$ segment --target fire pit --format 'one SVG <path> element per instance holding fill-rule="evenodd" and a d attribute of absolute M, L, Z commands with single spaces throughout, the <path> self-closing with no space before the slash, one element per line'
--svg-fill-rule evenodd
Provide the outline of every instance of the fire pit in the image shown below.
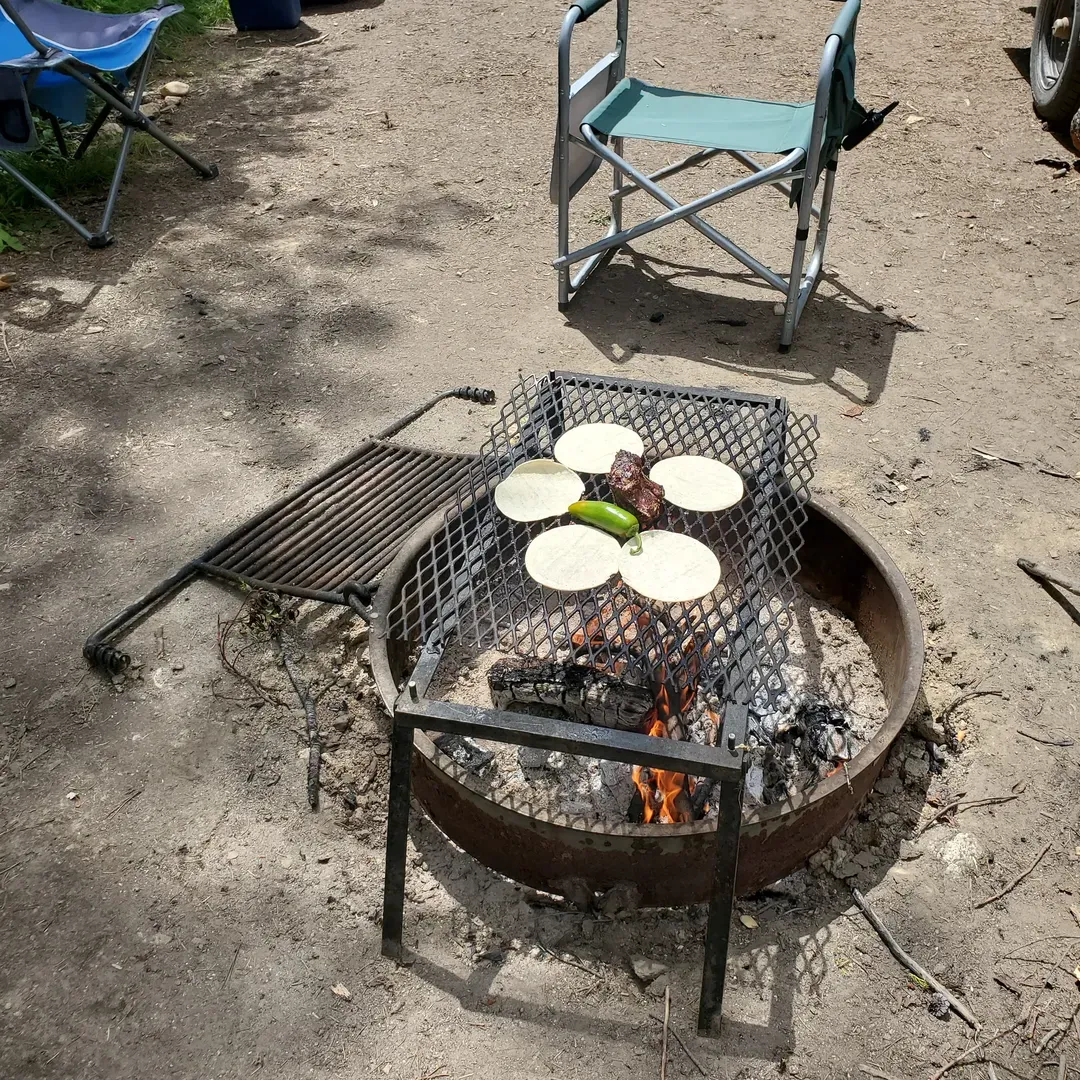
<path fill-rule="evenodd" d="M 917 614 L 904 582 L 884 552 L 841 513 L 808 500 L 816 430 L 811 419 L 791 416 L 784 400 L 557 373 L 519 385 L 452 508 L 421 526 L 386 573 L 376 599 L 372 659 L 381 696 L 395 717 L 383 933 L 385 953 L 400 951 L 410 771 L 418 798 L 445 834 L 493 869 L 531 886 L 563 894 L 627 886 L 644 905 L 678 905 L 711 899 L 699 1027 L 708 1032 L 720 1011 L 732 895 L 761 887 L 793 870 L 844 826 L 869 791 L 913 704 L 921 673 L 922 643 Z M 692 603 L 650 607 L 646 621 L 621 582 L 585 593 L 555 594 L 530 581 L 523 568 L 524 547 L 540 528 L 501 521 L 491 505 L 494 485 L 521 461 L 543 455 L 565 429 L 597 420 L 623 422 L 642 434 L 649 459 L 690 451 L 728 461 L 743 475 L 747 493 L 739 507 L 720 518 L 670 510 L 668 527 L 703 541 L 722 558 L 723 579 L 713 594 Z M 741 803 L 748 710 L 766 708 L 784 694 L 785 633 L 796 582 L 852 619 L 873 655 L 890 711 L 879 732 L 844 769 L 801 795 L 743 816 Z M 691 706 L 715 711 L 715 747 L 435 700 L 427 695 L 448 644 L 456 641 L 553 663 L 571 649 L 576 660 L 656 688 L 651 724 L 666 696 L 678 700 L 671 713 L 688 716 Z M 439 751 L 425 731 L 445 732 L 635 764 L 685 784 L 684 796 L 707 779 L 716 820 L 694 821 L 678 815 L 645 824 L 584 822 L 485 793 L 469 770 Z"/>

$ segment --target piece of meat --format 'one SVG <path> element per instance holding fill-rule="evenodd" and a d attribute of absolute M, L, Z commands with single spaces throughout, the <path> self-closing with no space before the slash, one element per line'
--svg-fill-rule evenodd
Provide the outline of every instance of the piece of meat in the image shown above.
<path fill-rule="evenodd" d="M 646 476 L 644 471 L 645 459 L 621 449 L 616 455 L 608 475 L 608 483 L 615 502 L 624 509 L 634 513 L 643 528 L 651 527 L 659 518 L 663 510 L 664 489 Z"/>

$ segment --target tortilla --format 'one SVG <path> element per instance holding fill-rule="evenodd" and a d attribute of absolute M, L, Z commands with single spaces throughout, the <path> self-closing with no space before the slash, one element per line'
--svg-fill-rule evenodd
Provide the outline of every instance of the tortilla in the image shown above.
<path fill-rule="evenodd" d="M 513 470 L 494 490 L 494 504 L 506 517 L 519 522 L 530 522 L 558 516 L 565 513 L 570 504 L 580 499 L 585 491 L 584 483 L 576 473 L 557 462 L 547 459 L 538 459 L 525 462 Z"/>
<path fill-rule="evenodd" d="M 649 478 L 663 487 L 666 500 L 686 510 L 702 512 L 716 512 L 730 509 L 743 499 L 744 487 L 741 475 L 733 468 L 715 459 L 694 455 L 681 455 L 659 461 L 650 469 Z"/>
<path fill-rule="evenodd" d="M 554 527 L 542 533 L 531 542 L 525 554 L 525 566 L 530 576 L 540 584 L 558 591 L 569 592 L 600 587 L 619 570 L 620 544 L 616 538 L 599 530 L 579 524 Z"/>
<path fill-rule="evenodd" d="M 625 450 L 641 457 L 644 451 L 644 444 L 636 432 L 616 424 L 604 423 L 593 423 L 580 425 L 565 432 L 555 443 L 554 456 L 559 462 L 576 471 L 595 474 L 609 472 L 618 451 Z"/>
<path fill-rule="evenodd" d="M 619 558 L 619 571 L 626 585 L 646 597 L 664 603 L 686 603 L 710 594 L 720 581 L 721 569 L 719 561 L 710 549 L 692 537 L 662 530 L 650 530 L 640 534 L 641 551 L 638 555 L 631 554 L 632 540 L 622 546 Z"/>

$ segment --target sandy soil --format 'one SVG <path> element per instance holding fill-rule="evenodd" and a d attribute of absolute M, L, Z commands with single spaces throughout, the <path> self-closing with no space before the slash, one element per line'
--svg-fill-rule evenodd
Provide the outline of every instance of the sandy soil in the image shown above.
<path fill-rule="evenodd" d="M 734 267 L 692 231 L 665 230 L 614 262 L 564 319 L 554 308 L 553 211 L 547 200 L 559 4 L 360 2 L 310 10 L 298 35 L 211 35 L 190 61 L 161 71 L 191 81 L 194 94 L 170 119 L 222 168 L 220 180 L 204 185 L 169 161 L 133 178 L 123 194 L 113 249 L 89 253 L 65 234 L 43 236 L 39 251 L 2 260 L 20 281 L 0 299 L 7 347 L 0 359 L 0 447 L 3 451 L 0 684 L 0 1077 L 259 1077 L 657 1077 L 660 1003 L 629 971 L 640 953 L 668 966 L 676 1027 L 709 1077 L 854 1077 L 863 1063 L 896 1078 L 927 1078 L 972 1043 L 961 1020 L 940 1021 L 850 902 L 857 882 L 908 949 L 968 1001 L 989 1035 L 1028 1019 L 990 1049 L 998 1075 L 1033 1075 L 1043 1061 L 1080 1077 L 1080 1027 L 1037 1049 L 1080 1002 L 1072 970 L 1080 958 L 1077 748 L 1030 740 L 1077 738 L 1077 624 L 1015 566 L 1018 554 L 1080 571 L 1079 468 L 1077 222 L 1080 175 L 1057 180 L 1036 158 L 1071 156 L 1035 121 L 1022 75 L 1031 12 L 1006 0 L 869 4 L 860 25 L 860 99 L 903 102 L 884 130 L 842 161 L 824 284 L 789 355 L 777 355 L 774 297 L 731 275 Z M 117 688 L 86 671 L 78 651 L 88 630 L 231 526 L 437 389 L 471 381 L 505 392 L 521 372 L 574 369 L 777 393 L 821 418 L 816 490 L 841 504 L 885 544 L 917 590 L 927 631 L 926 703 L 936 716 L 965 689 L 997 690 L 954 709 L 949 722 L 967 734 L 942 775 L 931 775 L 924 742 L 905 737 L 866 812 L 801 875 L 740 907 L 758 926 L 734 925 L 725 1035 L 716 1042 L 692 1036 L 703 920 L 699 910 L 613 916 L 534 906 L 415 818 L 406 936 L 416 960 L 398 969 L 377 952 L 388 733 L 345 627 L 297 626 L 307 676 L 337 682 L 320 707 L 351 717 L 326 768 L 324 810 L 313 816 L 305 804 L 300 714 L 268 649 L 247 654 L 252 675 L 281 708 L 222 674 L 214 643 L 217 618 L 235 613 L 236 595 L 207 585 L 192 589 L 130 637 L 143 677 Z M 812 0 L 636 5 L 630 67 L 645 78 L 706 90 L 806 98 L 834 4 Z M 779 266 L 794 226 L 778 198 L 762 197 L 716 219 Z M 446 404 L 410 438 L 451 449 L 478 445 L 485 410 Z M 957 796 L 1019 796 L 917 834 L 917 822 Z M 1048 845 L 1035 871 L 1001 901 L 975 909 Z M 582 59 L 606 46 L 609 23 L 598 16 L 582 31 Z M 699 1075 L 677 1046 L 667 1075 Z M 988 1075 L 983 1064 L 952 1070 L 965 1080 Z M 341 805 L 347 784 L 358 793 L 356 813 Z"/>

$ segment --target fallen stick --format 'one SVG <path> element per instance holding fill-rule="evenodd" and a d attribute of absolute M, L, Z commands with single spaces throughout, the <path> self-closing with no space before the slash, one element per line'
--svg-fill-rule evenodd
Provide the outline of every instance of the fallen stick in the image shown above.
<path fill-rule="evenodd" d="M 1009 802 L 1018 798 L 1020 794 L 1012 794 L 1007 796 L 991 797 L 967 800 L 956 800 L 948 804 L 922 825 L 916 833 L 916 837 L 920 836 L 942 818 L 946 816 L 952 811 L 990 805 L 995 805 Z"/>
<path fill-rule="evenodd" d="M 313 811 L 318 809 L 319 791 L 319 776 L 321 761 L 322 744 L 318 726 L 315 702 L 308 687 L 302 681 L 291 658 L 285 649 L 284 644 L 279 641 L 284 666 L 305 712 L 309 752 L 307 779 L 307 795 L 309 806 Z"/>
<path fill-rule="evenodd" d="M 1080 595 L 1080 581 L 1066 577 L 1042 565 L 1037 564 L 1026 558 L 1021 557 L 1017 559 L 1017 565 L 1029 575 L 1043 582 L 1052 584 L 1067 591 Z"/>
<path fill-rule="evenodd" d="M 1041 744 L 1058 747 L 1070 747 L 1074 745 L 1074 740 L 1070 738 L 1058 739 L 1052 739 L 1039 736 L 1024 729 L 1017 729 L 1018 734 Z"/>
<path fill-rule="evenodd" d="M 936 978 L 902 949 L 858 889 L 853 887 L 852 894 L 856 904 L 897 960 L 913 974 L 924 981 L 935 991 L 945 997 L 951 1007 L 960 1017 L 978 1032 L 980 1024 L 968 1008 L 961 1002 Z"/>
<path fill-rule="evenodd" d="M 682 1049 L 688 1058 L 702 1076 L 707 1078 L 708 1074 L 706 1070 L 690 1050 L 686 1043 L 673 1025 L 670 1029 L 670 1033 Z M 660 1017 L 650 1014 L 655 1021 L 662 1024 L 663 1020 Z"/>
<path fill-rule="evenodd" d="M 1025 463 L 1019 460 L 1010 458 L 1000 454 L 988 451 L 972 445 L 971 450 L 990 460 L 995 460 L 1004 462 L 1020 468 L 1024 467 Z"/>
<path fill-rule="evenodd" d="M 114 816 L 117 812 L 129 804 L 142 793 L 144 789 L 134 789 L 118 804 L 105 815 L 105 821 Z"/>
<path fill-rule="evenodd" d="M 986 696 L 1004 696 L 1004 692 L 999 689 L 989 689 L 985 690 L 973 689 L 960 694 L 943 709 L 937 718 L 938 722 L 943 722 L 947 716 L 962 704 L 977 697 Z"/>
<path fill-rule="evenodd" d="M 981 1043 L 977 1043 L 938 1070 L 929 1080 L 940 1080 L 946 1073 L 972 1055 L 980 1052 L 1005 1035 L 1011 1033 L 1025 1021 L 1020 1020 L 1008 1028 L 1000 1030 L 988 1039 Z"/>
<path fill-rule="evenodd" d="M 987 1062 L 988 1080 L 998 1080 L 997 1073 L 993 1062 Z"/>
<path fill-rule="evenodd" d="M 860 1072 L 877 1080 L 894 1080 L 891 1074 L 879 1069 L 875 1066 L 864 1064 L 858 1066 Z"/>
<path fill-rule="evenodd" d="M 1074 906 L 1070 906 L 1069 910 L 1074 919 L 1080 927 L 1080 909 Z"/>
<path fill-rule="evenodd" d="M 668 1034 L 670 1018 L 670 985 L 665 988 L 663 1029 L 662 1042 L 662 1050 L 660 1070 L 660 1080 L 666 1080 L 667 1068 L 668 1044 Z"/>
<path fill-rule="evenodd" d="M 1018 875 L 997 893 L 975 904 L 973 909 L 978 910 L 1002 898 L 1014 889 L 1035 870 L 1054 842 L 1050 841 L 1044 847 L 1029 867 Z"/>

